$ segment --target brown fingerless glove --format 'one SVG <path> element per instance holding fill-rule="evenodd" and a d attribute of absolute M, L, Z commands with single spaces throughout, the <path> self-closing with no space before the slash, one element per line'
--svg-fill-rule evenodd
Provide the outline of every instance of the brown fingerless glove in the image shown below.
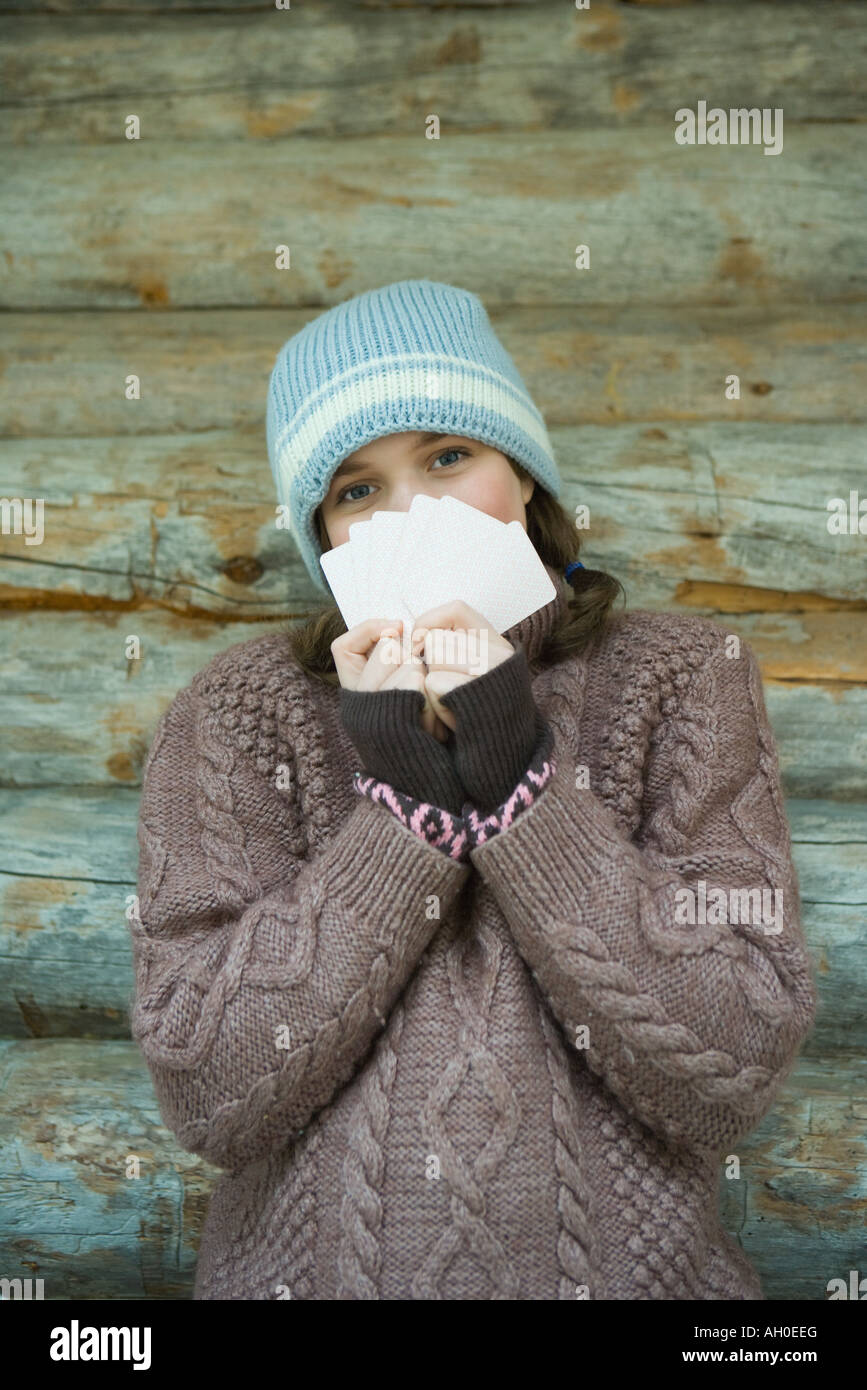
<path fill-rule="evenodd" d="M 426 699 L 421 691 L 408 689 L 360 692 L 340 687 L 340 714 L 342 723 L 359 754 L 364 772 L 390 784 L 400 791 L 459 816 L 465 799 L 461 782 L 447 747 L 421 726 L 420 717 Z"/>
<path fill-rule="evenodd" d="M 453 760 L 465 797 L 483 814 L 488 814 L 506 800 L 524 775 L 536 752 L 551 735 L 547 722 L 535 704 L 526 657 L 520 646 L 512 656 L 482 675 L 473 678 L 440 698 L 442 705 L 456 716 L 457 728 L 453 736 Z"/>

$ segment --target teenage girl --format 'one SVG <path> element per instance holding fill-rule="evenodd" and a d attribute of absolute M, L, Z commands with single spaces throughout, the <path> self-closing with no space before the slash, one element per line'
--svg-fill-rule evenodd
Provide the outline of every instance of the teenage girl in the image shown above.
<path fill-rule="evenodd" d="M 163 1117 L 181 1145 L 221 1168 L 202 1235 L 193 1296 L 199 1299 L 761 1299 L 758 1272 L 716 1215 L 723 1160 L 740 1157 L 742 1183 L 753 1175 L 740 1143 L 771 1106 L 815 1018 L 815 981 L 803 934 L 775 746 L 753 651 L 710 619 L 613 609 L 618 582 L 581 564 L 544 421 L 474 294 L 421 279 L 372 290 L 320 315 L 281 348 L 271 377 L 266 426 L 279 503 L 311 578 L 328 595 L 318 556 L 379 510 L 407 511 L 415 495 L 453 496 L 504 522 L 524 525 L 555 587 L 555 598 L 503 634 L 457 598 L 419 617 L 412 632 L 382 613 L 347 631 L 333 603 L 301 624 L 233 646 L 198 673 L 161 718 L 146 762 L 140 819 L 139 917 L 130 923 L 137 972 L 133 1030 L 150 1068 Z M 444 651 L 444 632 L 487 637 L 483 670 Z"/>

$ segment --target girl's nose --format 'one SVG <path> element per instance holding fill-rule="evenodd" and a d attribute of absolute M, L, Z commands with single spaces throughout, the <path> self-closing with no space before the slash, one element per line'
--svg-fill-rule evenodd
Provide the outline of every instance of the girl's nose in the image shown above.
<path fill-rule="evenodd" d="M 391 487 L 386 504 L 383 509 L 391 511 L 409 511 L 414 498 L 421 494 L 430 496 L 435 500 L 443 494 L 439 491 L 435 491 L 409 483 L 405 484 L 396 483 Z"/>

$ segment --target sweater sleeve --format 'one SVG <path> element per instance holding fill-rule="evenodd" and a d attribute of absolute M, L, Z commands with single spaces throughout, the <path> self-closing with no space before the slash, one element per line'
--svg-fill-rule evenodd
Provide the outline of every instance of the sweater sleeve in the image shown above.
<path fill-rule="evenodd" d="M 483 814 L 470 802 L 464 802 L 462 816 L 457 816 L 443 808 L 400 792 L 392 784 L 355 772 L 354 784 L 356 792 L 381 803 L 409 829 L 454 859 L 467 860 L 473 848 L 510 826 L 516 817 L 539 797 L 557 768 L 552 754 L 553 737 L 546 723 L 539 745 L 528 767 L 508 798 L 491 812 Z"/>
<path fill-rule="evenodd" d="M 510 797 L 548 733 L 546 722 L 535 704 L 525 650 L 519 646 L 512 656 L 485 673 L 457 686 L 441 698 L 441 703 L 456 716 L 456 729 L 453 734 L 454 764 L 466 797 L 483 816 L 495 813 Z"/>
<path fill-rule="evenodd" d="M 727 658 L 721 639 L 652 740 L 644 778 L 644 817 L 633 839 L 624 835 L 607 804 L 560 768 L 543 795 L 506 830 L 472 851 L 470 860 L 491 888 L 510 926 L 516 944 L 573 1047 L 631 1114 L 672 1143 L 716 1153 L 749 1132 L 769 1108 L 815 1018 L 816 988 L 800 920 L 799 892 L 783 805 L 776 750 L 754 655 L 744 642 L 738 659 Z M 723 889 L 726 908 L 701 912 L 702 893 L 712 900 L 712 889 Z M 689 902 L 697 907 L 690 926 Z"/>
<path fill-rule="evenodd" d="M 297 803 L 259 773 L 251 759 L 230 744 L 216 714 L 190 685 L 178 695 L 160 722 L 146 763 L 139 817 L 138 918 L 130 921 L 135 975 L 131 1030 L 149 1066 L 162 1117 L 184 1148 L 227 1170 L 239 1168 L 291 1143 L 355 1072 L 471 870 L 442 854 L 368 799 L 358 798 L 334 836 L 309 858 L 301 852 Z"/>
<path fill-rule="evenodd" d="M 399 789 L 400 793 L 420 802 L 442 808 L 449 814 L 459 818 L 464 798 L 463 789 L 452 759 L 445 746 L 420 725 L 425 696 L 420 691 L 411 689 L 396 689 L 362 692 L 341 687 L 339 701 L 341 720 L 361 758 L 363 775 Z"/>

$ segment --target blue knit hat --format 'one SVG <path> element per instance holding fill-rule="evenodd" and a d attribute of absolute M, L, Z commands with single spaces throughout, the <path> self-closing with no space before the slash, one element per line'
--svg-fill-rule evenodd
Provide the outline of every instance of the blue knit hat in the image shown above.
<path fill-rule="evenodd" d="M 340 463 L 359 447 L 385 435 L 414 430 L 430 430 L 473 438 L 512 457 L 555 497 L 560 497 L 561 481 L 545 424 L 512 359 L 495 334 L 480 298 L 465 289 L 427 280 L 405 280 L 363 293 L 320 314 L 282 346 L 270 376 L 266 416 L 268 451 L 279 503 L 288 507 L 291 532 L 316 587 L 331 594 L 318 559 L 322 552 L 313 518 Z"/>

